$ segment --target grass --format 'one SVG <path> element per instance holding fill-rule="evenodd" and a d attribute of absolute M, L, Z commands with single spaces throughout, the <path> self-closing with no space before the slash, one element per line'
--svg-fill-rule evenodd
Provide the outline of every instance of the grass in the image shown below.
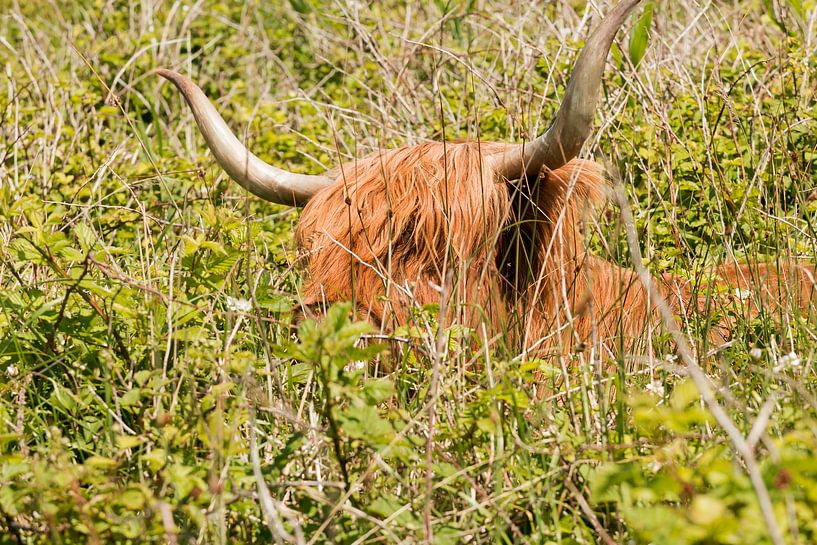
<path fill-rule="evenodd" d="M 619 354 L 614 361 L 581 351 L 558 367 L 502 348 L 483 350 L 461 326 L 437 332 L 435 308 L 417 309 L 419 324 L 389 335 L 349 319 L 349 306 L 338 305 L 322 320 L 292 325 L 300 283 L 292 235 L 298 211 L 250 199 L 215 166 L 176 92 L 151 74 L 160 65 L 193 75 L 261 158 L 309 174 L 373 150 L 446 137 L 518 141 L 545 128 L 564 88 L 568 67 L 606 2 L 495 3 L 491 2 L 215 2 L 119 3 L 0 0 L 0 256 L 0 543 L 403 543 L 813 543 L 817 538 L 817 345 L 814 322 L 794 309 L 750 320 L 737 305 L 711 309 L 733 314 L 732 339 L 719 347 L 705 344 L 706 314 L 683 323 L 676 337 L 657 335 L 647 355 Z M 584 152 L 601 156 L 621 174 L 626 222 L 614 206 L 590 229 L 594 252 L 630 264 L 635 232 L 645 267 L 699 278 L 712 263 L 800 258 L 813 264 L 817 255 L 815 173 L 817 153 L 817 7 L 813 1 L 709 3 L 654 1 L 650 35 L 621 36 L 608 69 L 596 132 Z"/>

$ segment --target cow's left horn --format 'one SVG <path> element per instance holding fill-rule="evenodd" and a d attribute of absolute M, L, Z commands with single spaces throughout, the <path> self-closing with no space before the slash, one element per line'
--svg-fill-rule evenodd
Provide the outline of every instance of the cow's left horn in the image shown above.
<path fill-rule="evenodd" d="M 192 110 L 196 122 L 216 160 L 229 176 L 247 190 L 266 200 L 281 204 L 303 206 L 316 193 L 333 182 L 332 178 L 326 176 L 297 174 L 275 167 L 264 162 L 246 148 L 233 133 L 200 88 L 187 78 L 173 71 L 157 68 L 156 73 L 172 82 L 181 92 Z"/>
<path fill-rule="evenodd" d="M 562 102 L 553 123 L 546 132 L 530 143 L 508 146 L 498 158 L 498 172 L 511 181 L 526 176 L 537 176 L 542 168 L 557 169 L 578 155 L 584 142 L 590 134 L 606 59 L 615 36 L 628 15 L 641 0 L 622 0 L 605 18 L 588 40 L 576 63 Z"/>

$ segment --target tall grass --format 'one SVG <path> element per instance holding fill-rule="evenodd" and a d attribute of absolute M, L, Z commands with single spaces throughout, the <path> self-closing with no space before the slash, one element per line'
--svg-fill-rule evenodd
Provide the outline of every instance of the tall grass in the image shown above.
<path fill-rule="evenodd" d="M 333 306 L 325 319 L 292 323 L 299 301 L 299 270 L 291 236 L 298 211 L 250 199 L 215 166 L 178 95 L 151 74 L 158 65 L 192 75 L 259 156 L 296 171 L 314 173 L 374 150 L 441 138 L 521 141 L 548 126 L 581 43 L 609 6 L 607 2 L 254 2 L 0 2 L 0 240 L 0 542 L 335 543 L 813 543 L 817 537 L 817 417 L 815 319 L 793 308 L 751 319 L 736 294 L 716 293 L 709 312 L 689 314 L 675 334 L 647 332 L 648 354 L 603 354 L 589 347 L 556 364 L 520 354 L 456 323 L 437 326 L 438 308 L 417 309 L 414 321 L 397 332 L 383 332 L 349 318 L 349 305 Z M 637 38 L 620 37 L 607 72 L 597 131 L 584 152 L 608 163 L 625 193 L 587 232 L 593 251 L 618 262 L 699 279 L 718 261 L 816 261 L 817 9 L 814 2 L 703 2 L 655 1 L 643 59 Z M 731 341 L 707 345 L 706 327 L 718 314 L 733 316 Z"/>

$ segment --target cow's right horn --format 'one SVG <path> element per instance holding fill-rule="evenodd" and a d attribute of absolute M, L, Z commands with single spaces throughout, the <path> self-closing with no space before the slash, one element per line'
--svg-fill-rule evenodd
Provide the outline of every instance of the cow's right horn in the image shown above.
<path fill-rule="evenodd" d="M 331 177 L 320 175 L 309 175 L 293 173 L 270 165 L 260 159 L 246 148 L 233 133 L 200 88 L 189 79 L 176 72 L 157 68 L 156 73 L 172 82 L 181 92 L 192 111 L 197 124 L 216 160 L 229 176 L 250 192 L 266 200 L 280 204 L 304 206 L 313 195 L 334 181 Z"/>

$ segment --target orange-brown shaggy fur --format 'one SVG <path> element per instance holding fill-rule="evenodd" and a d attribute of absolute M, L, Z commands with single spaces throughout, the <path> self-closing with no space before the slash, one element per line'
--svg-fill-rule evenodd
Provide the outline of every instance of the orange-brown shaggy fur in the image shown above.
<path fill-rule="evenodd" d="M 495 172 L 490 157 L 503 149 L 501 144 L 463 142 L 425 144 L 376 153 L 343 167 L 335 184 L 314 196 L 303 211 L 296 237 L 306 259 L 308 276 L 303 297 L 307 305 L 353 299 L 359 310 L 388 328 L 407 321 L 410 308 L 440 302 L 441 292 L 452 298 L 460 320 L 469 325 L 487 324 L 492 337 L 504 339 L 522 349 L 568 351 L 578 343 L 593 341 L 611 350 L 633 348 L 658 321 L 647 293 L 634 272 L 587 253 L 582 221 L 603 199 L 607 187 L 599 167 L 590 161 L 574 160 L 535 183 L 510 184 Z M 713 270 L 714 285 L 751 290 L 756 297 L 741 304 L 770 306 L 793 296 L 802 309 L 812 300 L 814 289 L 814 266 L 732 265 Z M 658 287 L 677 315 L 706 304 L 705 294 L 695 295 L 689 282 L 666 274 L 658 280 Z M 454 283 L 446 285 L 446 271 L 453 271 Z M 725 323 L 717 333 L 726 336 Z"/>

